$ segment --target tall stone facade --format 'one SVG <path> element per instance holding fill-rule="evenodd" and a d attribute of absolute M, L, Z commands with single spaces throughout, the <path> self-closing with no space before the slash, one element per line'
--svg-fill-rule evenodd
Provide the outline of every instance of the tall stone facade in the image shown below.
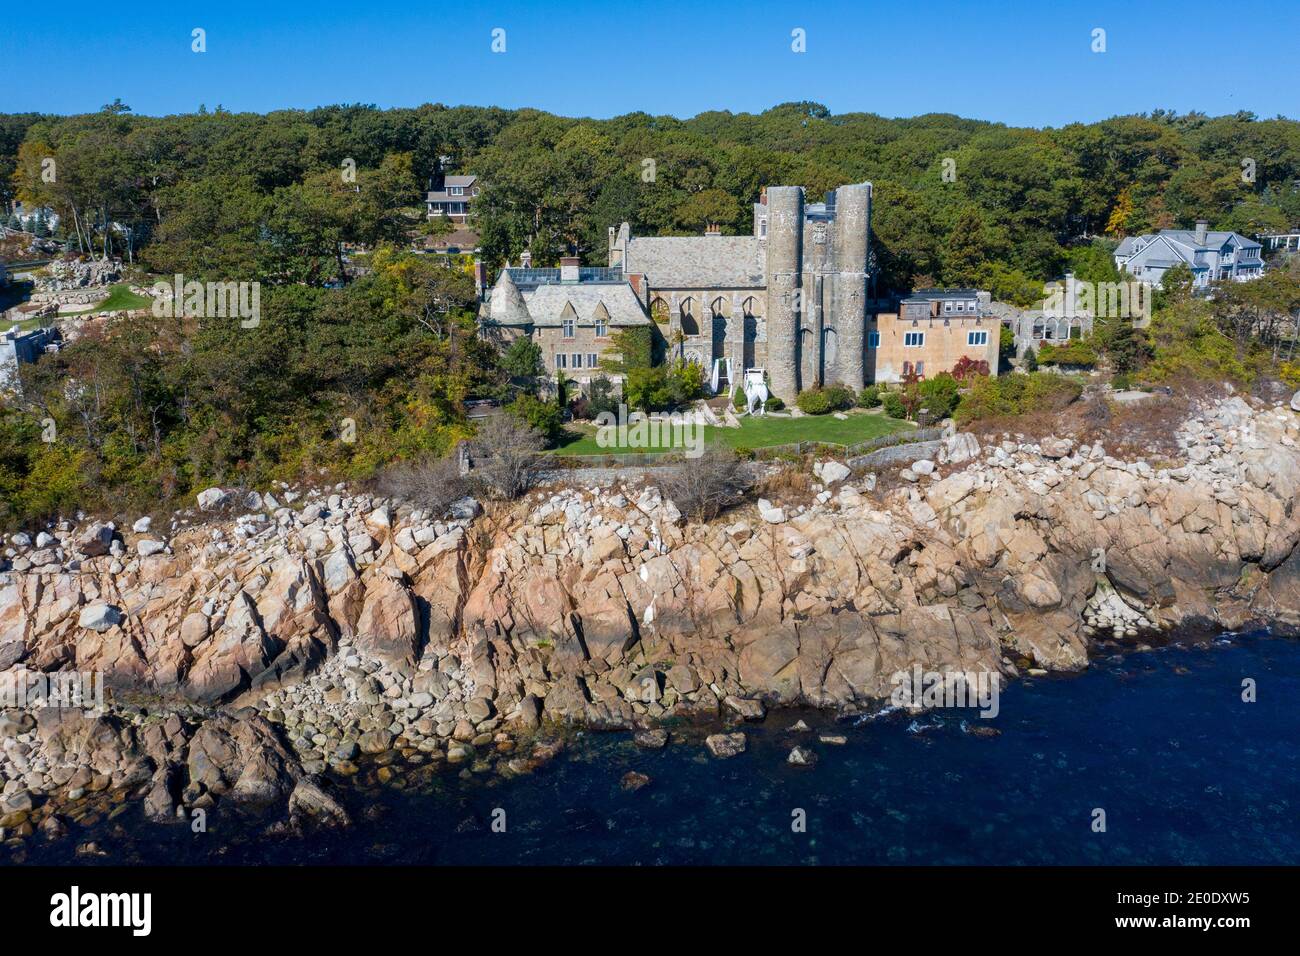
<path fill-rule="evenodd" d="M 695 237 L 633 237 L 628 223 L 609 231 L 609 266 L 621 269 L 659 327 L 674 354 L 720 371 L 719 386 L 736 386 L 745 368 L 766 368 L 772 393 L 789 402 L 803 389 L 839 381 L 858 390 L 864 386 L 865 343 L 868 320 L 869 238 L 872 191 L 871 183 L 840 186 L 819 203 L 806 203 L 802 187 L 770 187 L 754 206 L 754 227 L 750 236 L 723 236 L 714 231 Z"/>

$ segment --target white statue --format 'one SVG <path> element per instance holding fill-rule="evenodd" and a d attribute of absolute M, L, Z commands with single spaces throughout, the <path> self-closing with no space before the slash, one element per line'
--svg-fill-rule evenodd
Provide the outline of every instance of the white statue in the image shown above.
<path fill-rule="evenodd" d="M 746 397 L 746 410 L 748 414 L 764 416 L 766 412 L 765 404 L 770 395 L 765 380 L 764 369 L 746 369 L 744 380 L 744 393 Z"/>

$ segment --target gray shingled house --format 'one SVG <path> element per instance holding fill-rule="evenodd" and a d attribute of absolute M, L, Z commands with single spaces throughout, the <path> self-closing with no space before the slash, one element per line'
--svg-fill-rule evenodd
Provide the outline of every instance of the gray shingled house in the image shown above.
<path fill-rule="evenodd" d="M 1122 271 L 1126 271 L 1136 279 L 1160 287 L 1165 273 L 1179 263 L 1186 264 L 1192 272 L 1195 288 L 1205 288 L 1215 281 L 1246 281 L 1263 275 L 1262 245 L 1233 231 L 1210 231 L 1206 220 L 1198 220 L 1194 230 L 1163 229 L 1156 233 L 1124 238 L 1114 253 L 1115 265 Z"/>

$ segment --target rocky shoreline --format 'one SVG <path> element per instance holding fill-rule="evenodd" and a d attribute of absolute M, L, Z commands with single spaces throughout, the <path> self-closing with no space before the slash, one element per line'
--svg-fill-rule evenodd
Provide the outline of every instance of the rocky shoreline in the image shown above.
<path fill-rule="evenodd" d="M 873 707 L 893 691 L 892 675 L 913 668 L 1000 673 L 1079 670 L 1098 641 L 1140 642 L 1188 625 L 1233 630 L 1261 620 L 1283 631 L 1300 631 L 1299 416 L 1282 407 L 1254 408 L 1236 397 L 1207 408 L 1180 428 L 1180 462 L 1118 461 L 1098 445 L 953 435 L 935 457 L 880 477 L 821 462 L 796 492 L 773 487 L 710 524 L 691 524 L 648 482 L 537 490 L 518 503 L 488 507 L 463 499 L 445 516 L 342 489 L 245 495 L 211 489 L 163 530 L 144 518 L 127 527 L 69 520 L 34 537 L 14 535 L 0 557 L 0 679 L 72 671 L 102 675 L 109 703 L 105 713 L 53 707 L 12 707 L 0 714 L 0 825 L 6 842 L 121 813 L 137 799 L 155 821 L 188 821 L 214 807 L 275 818 L 281 830 L 348 822 L 332 783 L 350 778 L 405 783 L 448 772 L 478 775 L 527 773 L 559 752 L 565 727 L 648 730 L 678 718 L 708 724 L 762 719 L 769 707 L 804 705 L 847 712 Z M 706 746 L 716 757 L 744 743 L 720 733 Z"/>

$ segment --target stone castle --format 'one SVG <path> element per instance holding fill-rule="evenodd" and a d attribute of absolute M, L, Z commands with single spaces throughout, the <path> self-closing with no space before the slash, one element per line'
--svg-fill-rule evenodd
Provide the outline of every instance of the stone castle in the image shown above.
<path fill-rule="evenodd" d="M 634 237 L 628 222 L 609 230 L 608 268 L 581 267 L 576 259 L 565 258 L 558 269 L 532 269 L 528 263 L 503 270 L 480 313 L 484 333 L 504 338 L 527 333 L 540 343 L 548 368 L 583 383 L 598 375 L 597 364 L 610 335 L 622 327 L 655 323 L 672 354 L 704 366 L 714 389 L 734 388 L 747 368 L 765 368 L 773 394 L 791 402 L 801 389 L 839 382 L 860 390 L 867 382 L 866 335 L 870 319 L 867 299 L 872 188 L 870 182 L 838 187 L 819 203 L 806 203 L 802 187 L 769 187 L 754 205 L 752 233 L 745 236 L 724 236 L 713 226 L 701 237 Z"/>

